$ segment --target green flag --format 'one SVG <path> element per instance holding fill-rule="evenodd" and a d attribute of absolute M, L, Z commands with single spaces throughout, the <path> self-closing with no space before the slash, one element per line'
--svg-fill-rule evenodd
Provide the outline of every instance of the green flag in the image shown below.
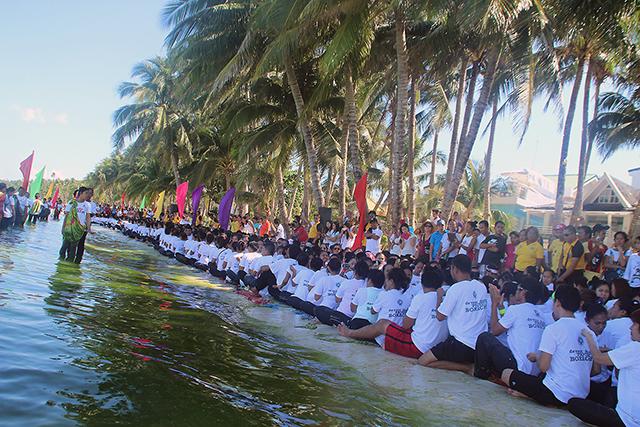
<path fill-rule="evenodd" d="M 144 195 L 142 201 L 140 205 L 140 209 L 144 209 L 146 205 L 146 195 Z"/>
<path fill-rule="evenodd" d="M 43 167 L 35 176 L 30 185 L 28 191 L 30 193 L 30 197 L 35 197 L 35 194 L 40 192 L 42 186 L 42 182 L 45 169 L 45 167 Z"/>

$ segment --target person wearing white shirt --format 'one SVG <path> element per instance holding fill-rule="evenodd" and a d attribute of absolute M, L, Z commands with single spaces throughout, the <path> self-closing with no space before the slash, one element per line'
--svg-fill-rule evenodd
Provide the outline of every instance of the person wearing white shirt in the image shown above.
<path fill-rule="evenodd" d="M 377 255 L 380 251 L 380 241 L 383 235 L 383 231 L 379 228 L 377 219 L 374 218 L 369 222 L 370 228 L 363 234 L 366 239 L 366 244 L 365 251 Z"/>
<path fill-rule="evenodd" d="M 640 308 L 640 302 L 629 297 L 624 297 L 617 300 L 608 312 L 609 320 L 607 323 L 606 330 L 610 336 L 615 349 L 631 341 L 630 340 L 630 336 L 629 329 L 632 323 L 629 317 L 634 311 Z"/>
<path fill-rule="evenodd" d="M 319 280 L 313 290 L 315 300 L 318 306 L 326 307 L 333 311 L 337 307 L 337 303 L 335 297 L 336 292 L 339 287 L 343 279 L 339 274 L 341 269 L 341 261 L 336 257 L 332 257 L 327 264 L 327 268 L 329 275 Z M 317 317 L 315 309 L 313 314 Z"/>
<path fill-rule="evenodd" d="M 638 405 L 638 396 L 640 396 L 640 310 L 636 310 L 631 316 L 630 341 L 621 347 L 606 352 L 602 352 L 592 334 L 587 328 L 582 331 L 582 335 L 585 339 L 593 356 L 594 363 L 605 366 L 613 366 L 619 370 L 617 391 L 618 397 L 618 402 L 615 409 L 581 398 L 571 398 L 568 403 L 568 409 L 572 414 L 588 424 L 606 427 L 621 427 L 640 426 L 640 405 Z"/>
<path fill-rule="evenodd" d="M 285 255 L 283 258 L 273 262 L 270 267 L 271 271 L 275 276 L 276 280 L 274 285 L 267 288 L 270 295 L 275 299 L 283 302 L 292 295 L 291 279 L 292 275 L 290 267 L 298 265 L 297 259 L 301 252 L 300 245 L 293 245 L 288 247 L 284 251 Z"/>
<path fill-rule="evenodd" d="M 420 365 L 443 369 L 470 372 L 474 361 L 476 341 L 480 334 L 487 331 L 488 307 L 488 297 L 485 285 L 479 281 L 471 279 L 471 260 L 465 255 L 458 255 L 451 260 L 451 274 L 456 283 L 448 289 L 442 303 L 438 306 L 436 315 L 439 321 L 447 320 L 450 335 L 448 339 L 438 344 L 419 358 Z"/>
<path fill-rule="evenodd" d="M 543 285 L 532 278 L 524 278 L 518 286 L 513 303 L 509 304 L 502 318 L 498 319 L 498 307 L 501 301 L 500 290 L 494 285 L 489 285 L 492 305 L 491 310 L 490 332 L 482 333 L 476 343 L 476 357 L 474 367 L 474 376 L 483 379 L 488 379 L 492 373 L 499 375 L 507 368 L 515 369 L 528 374 L 535 375 L 539 373 L 536 366 L 528 359 L 527 354 L 537 351 L 546 323 L 541 309 L 535 305 L 542 299 Z M 503 345 L 496 337 L 506 333 L 507 346 Z"/>
<path fill-rule="evenodd" d="M 262 247 L 262 256 L 257 258 L 251 263 L 250 270 L 250 274 L 245 275 L 242 280 L 245 285 L 249 287 L 252 292 L 257 296 L 264 296 L 268 295 L 266 289 L 270 286 L 275 285 L 276 280 L 275 275 L 270 271 L 270 266 L 273 262 L 273 255 L 275 251 L 275 246 L 273 242 L 269 241 L 265 241 Z"/>
<path fill-rule="evenodd" d="M 365 282 L 369 268 L 368 264 L 364 261 L 360 261 L 355 264 L 354 269 L 355 274 L 354 278 L 343 280 L 339 285 L 334 297 L 337 308 L 333 309 L 326 305 L 316 306 L 315 315 L 321 322 L 330 326 L 336 326 L 342 323 L 348 323 L 354 314 L 351 308 L 351 304 L 354 297 L 358 290 L 366 286 Z"/>
<path fill-rule="evenodd" d="M 307 301 L 309 294 L 309 289 L 313 287 L 313 283 L 320 277 L 324 275 L 323 262 L 320 258 L 316 257 L 309 259 L 308 254 L 302 253 L 298 258 L 298 262 L 299 266 L 294 266 L 290 267 L 293 276 L 292 280 L 295 289 L 293 295 L 287 299 L 287 303 L 297 310 L 313 313 L 314 305 Z"/>
<path fill-rule="evenodd" d="M 366 326 L 359 329 L 350 329 L 346 325 L 342 324 L 338 326 L 338 331 L 340 335 L 351 338 L 362 340 L 370 340 L 374 339 L 380 346 L 384 348 L 387 331 L 391 324 L 402 324 L 410 304 L 410 294 L 406 292 L 409 284 L 409 279 L 401 268 L 394 267 L 388 271 L 384 291 L 380 292 L 377 299 L 373 304 L 371 312 L 378 315 L 378 321 L 372 325 Z"/>
<path fill-rule="evenodd" d="M 626 279 L 631 287 L 636 288 L 640 287 L 640 251 L 639 253 L 635 253 L 629 256 L 626 266 L 624 271 L 623 278 Z"/>
<path fill-rule="evenodd" d="M 401 325 L 388 321 L 381 321 L 375 325 L 381 324 L 378 332 L 384 332 L 384 338 L 383 348 L 387 351 L 407 357 L 417 359 L 427 351 L 447 338 L 448 334 L 447 323 L 437 320 L 436 308 L 442 300 L 443 292 L 441 287 L 443 282 L 441 273 L 437 268 L 428 267 L 423 272 L 421 278 L 422 292 L 413 298 L 407 310 Z M 386 324 L 383 331 L 381 328 Z"/>
<path fill-rule="evenodd" d="M 568 285 L 563 285 L 556 288 L 553 315 L 557 320 L 545 328 L 541 340 L 538 353 L 530 353 L 530 360 L 536 361 L 541 372 L 547 374 L 543 377 L 531 375 L 512 369 L 505 369 L 502 373 L 501 378 L 509 387 L 513 396 L 527 396 L 543 405 L 563 406 L 572 398 L 586 398 L 589 392 L 590 380 L 591 376 L 599 372 L 599 366 L 593 363 L 593 357 L 586 340 L 582 334 L 585 324 L 573 316 L 579 307 L 581 299 L 578 289 Z M 595 335 L 590 330 L 589 332 L 595 340 Z"/>

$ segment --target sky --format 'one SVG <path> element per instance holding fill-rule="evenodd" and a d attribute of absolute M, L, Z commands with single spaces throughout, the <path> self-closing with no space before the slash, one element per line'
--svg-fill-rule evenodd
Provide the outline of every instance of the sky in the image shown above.
<path fill-rule="evenodd" d="M 111 153 L 112 112 L 128 101 L 119 99 L 116 91 L 119 84 L 129 79 L 132 67 L 138 62 L 161 54 L 167 29 L 161 24 L 161 12 L 166 0 L 112 0 L 100 2 L 73 0 L 33 0 L 26 2 L 6 2 L 0 8 L 0 38 L 3 42 L 3 60 L 0 69 L 0 160 L 0 179 L 19 179 L 18 163 L 35 150 L 34 172 L 47 165 L 46 178 L 54 171 L 59 178 L 83 178 L 103 158 Z M 529 130 L 522 144 L 518 146 L 519 135 L 512 129 L 512 117 L 506 115 L 498 121 L 492 167 L 492 177 L 504 171 L 528 169 L 547 174 L 557 174 L 561 139 L 561 123 L 554 112 L 543 112 L 543 101 L 536 101 Z M 589 173 L 601 174 L 605 171 L 629 183 L 628 169 L 640 166 L 640 155 L 624 150 L 604 162 L 597 153 L 592 156 Z M 577 173 L 580 138 L 581 109 L 579 106 L 575 119 L 568 161 L 568 173 Z M 472 156 L 476 160 L 483 159 L 489 133 L 476 142 Z M 448 151 L 449 135 L 446 131 L 440 138 L 440 150 Z M 564 105 L 568 99 L 566 87 Z"/>

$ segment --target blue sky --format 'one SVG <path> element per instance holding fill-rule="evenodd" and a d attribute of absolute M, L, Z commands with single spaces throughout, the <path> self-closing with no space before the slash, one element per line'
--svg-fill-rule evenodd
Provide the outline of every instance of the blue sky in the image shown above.
<path fill-rule="evenodd" d="M 161 24 L 160 16 L 165 0 L 111 0 L 102 2 L 71 0 L 33 0 L 26 2 L 7 2 L 0 9 L 0 38 L 3 42 L 3 63 L 0 69 L 0 144 L 2 151 L 0 166 L 0 178 L 19 179 L 18 164 L 35 148 L 34 171 L 47 165 L 47 177 L 53 170 L 60 177 L 84 177 L 104 157 L 111 152 L 112 112 L 124 102 L 115 94 L 119 83 L 129 78 L 131 68 L 135 63 L 162 53 L 165 30 Z M 536 102 L 531 127 L 521 147 L 516 146 L 518 137 L 512 130 L 511 117 L 506 116 L 498 122 L 493 167 L 494 176 L 503 171 L 527 168 L 547 174 L 557 173 L 561 137 L 559 120 L 553 112 L 542 112 L 542 102 Z M 628 182 L 627 169 L 640 166 L 640 155 L 622 151 L 603 163 L 595 152 L 589 172 L 600 174 L 605 171 Z M 579 107 L 576 117 L 568 165 L 568 173 L 577 173 L 581 114 Z M 483 159 L 487 136 L 477 142 L 472 158 Z M 447 151 L 449 135 L 445 133 L 440 138 L 440 149 Z"/>

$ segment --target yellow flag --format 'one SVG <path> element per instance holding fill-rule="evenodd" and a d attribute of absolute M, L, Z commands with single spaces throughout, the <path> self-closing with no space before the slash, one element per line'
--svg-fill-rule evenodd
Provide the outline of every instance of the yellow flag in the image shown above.
<path fill-rule="evenodd" d="M 46 199 L 50 199 L 52 196 L 53 195 L 54 183 L 52 180 L 51 182 L 46 195 L 45 197 Z"/>
<path fill-rule="evenodd" d="M 155 220 L 159 220 L 161 215 L 163 211 L 163 206 L 165 191 L 162 191 L 158 196 L 156 204 L 156 208 L 154 216 Z"/>

